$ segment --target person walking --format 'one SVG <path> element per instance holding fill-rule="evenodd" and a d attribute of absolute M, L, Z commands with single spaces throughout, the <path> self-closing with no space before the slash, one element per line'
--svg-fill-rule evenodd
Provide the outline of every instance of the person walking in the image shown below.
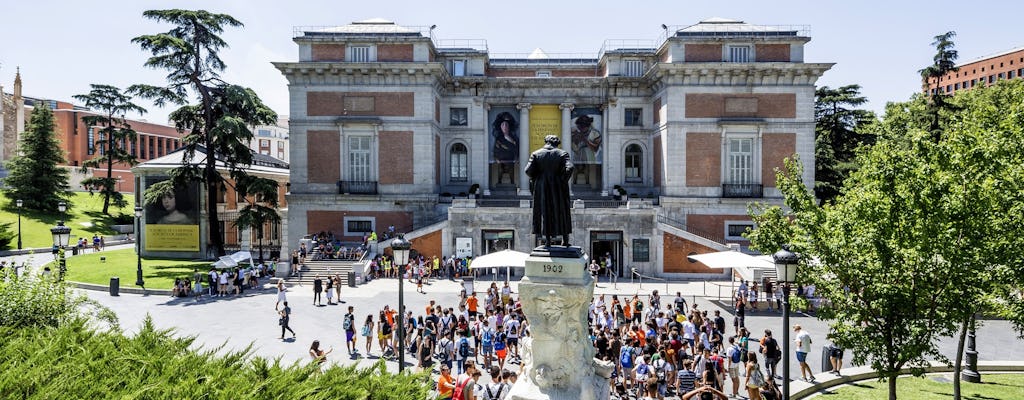
<path fill-rule="evenodd" d="M 284 301 L 284 308 L 279 311 L 280 318 L 279 319 L 279 324 L 281 327 L 281 335 L 278 339 L 284 339 L 284 335 L 286 330 L 291 333 L 294 339 L 296 336 L 295 332 L 291 329 L 289 325 L 290 319 L 291 309 L 288 305 L 288 301 Z"/>
<path fill-rule="evenodd" d="M 757 357 L 755 352 L 749 351 L 747 355 L 745 387 L 746 387 L 750 400 L 761 400 L 760 389 L 765 382 L 765 378 L 757 362 Z"/>
<path fill-rule="evenodd" d="M 326 280 L 326 288 L 325 293 L 327 300 L 327 305 L 334 305 L 333 301 L 334 285 L 333 277 L 328 276 Z"/>
<path fill-rule="evenodd" d="M 765 360 L 765 366 L 769 376 L 773 378 L 773 379 L 778 377 L 777 370 L 777 365 L 781 358 L 782 353 L 776 340 L 772 336 L 771 330 L 766 329 L 761 340 L 760 352 L 762 353 Z"/>
<path fill-rule="evenodd" d="M 323 290 L 323 282 L 318 273 L 314 278 L 313 285 L 314 296 L 313 299 L 313 305 L 318 306 L 322 306 L 322 301 L 321 294 Z"/>
<path fill-rule="evenodd" d="M 286 294 L 287 290 L 284 284 L 284 279 L 279 279 L 277 283 L 277 302 L 275 305 L 275 310 L 278 310 L 279 305 L 283 302 L 287 302 Z"/>
<path fill-rule="evenodd" d="M 366 319 L 362 328 L 361 334 L 366 342 L 366 354 L 369 355 L 372 347 L 372 336 L 374 332 L 374 325 L 373 318 L 372 314 L 368 314 Z"/>
<path fill-rule="evenodd" d="M 801 325 L 794 324 L 793 329 L 796 334 L 796 338 L 794 339 L 796 346 L 796 357 L 799 363 L 802 377 L 806 382 L 813 382 L 815 381 L 813 373 L 809 365 L 807 364 L 806 359 L 811 350 L 812 339 L 810 335 L 807 331 L 802 329 Z"/>
<path fill-rule="evenodd" d="M 356 353 L 355 319 L 353 306 L 348 306 L 348 312 L 343 317 L 343 329 L 345 333 L 346 341 L 346 346 L 349 354 Z"/>

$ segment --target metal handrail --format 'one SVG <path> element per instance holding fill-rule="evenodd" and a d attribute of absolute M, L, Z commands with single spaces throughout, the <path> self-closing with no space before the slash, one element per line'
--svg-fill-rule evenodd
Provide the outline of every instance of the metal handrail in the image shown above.
<path fill-rule="evenodd" d="M 647 276 L 639 273 L 635 267 L 630 267 L 631 275 L 631 284 L 634 276 L 638 277 L 639 283 L 638 287 L 642 290 L 642 284 L 643 278 L 647 277 L 646 278 L 665 282 L 665 293 L 669 293 L 668 280 L 663 278 L 659 278 L 651 276 Z"/>
<path fill-rule="evenodd" d="M 667 217 L 663 215 L 658 215 L 658 222 L 664 223 L 668 225 L 673 226 L 680 229 L 708 240 L 718 243 L 725 243 L 724 236 L 712 234 L 701 230 L 690 228 L 684 223 Z"/>

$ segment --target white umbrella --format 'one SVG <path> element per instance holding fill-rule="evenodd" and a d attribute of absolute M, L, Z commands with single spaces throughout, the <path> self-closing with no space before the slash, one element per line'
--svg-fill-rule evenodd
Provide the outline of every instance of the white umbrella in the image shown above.
<path fill-rule="evenodd" d="M 508 249 L 488 254 L 473 259 L 470 264 L 470 268 L 475 269 L 482 269 L 498 267 L 506 267 L 506 279 L 509 275 L 509 271 L 511 267 L 525 267 L 525 262 L 529 254 Z"/>
<path fill-rule="evenodd" d="M 768 260 L 729 249 L 729 251 L 725 251 L 687 256 L 688 259 L 701 262 L 710 268 L 717 269 L 735 268 L 744 279 L 750 280 L 754 279 L 753 269 L 774 269 L 774 263 Z"/>

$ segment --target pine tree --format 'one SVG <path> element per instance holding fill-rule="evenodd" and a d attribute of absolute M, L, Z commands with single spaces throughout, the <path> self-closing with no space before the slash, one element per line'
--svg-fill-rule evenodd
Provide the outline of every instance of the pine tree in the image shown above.
<path fill-rule="evenodd" d="M 55 131 L 54 113 L 45 105 L 39 103 L 31 114 L 29 123 L 19 144 L 19 154 L 11 159 L 6 165 L 10 175 L 4 180 L 9 189 L 6 194 L 9 199 L 22 199 L 25 209 L 47 212 L 58 212 L 58 202 L 65 201 L 70 197 L 69 188 L 69 172 L 61 166 L 66 160 Z"/>
<path fill-rule="evenodd" d="M 124 164 L 130 167 L 138 163 L 134 154 L 127 149 L 127 143 L 131 142 L 133 150 L 137 138 L 136 133 L 125 119 L 125 114 L 130 111 L 145 113 L 145 109 L 131 102 L 131 97 L 122 93 L 116 86 L 92 84 L 90 93 L 83 95 L 75 95 L 74 98 L 84 102 L 87 107 L 100 110 L 101 114 L 83 117 L 83 122 L 89 126 L 100 126 L 100 138 L 94 142 L 100 149 L 98 156 L 84 162 L 81 171 L 88 174 L 90 168 L 97 169 L 102 168 L 106 170 L 105 177 L 90 177 L 83 180 L 82 184 L 91 187 L 98 187 L 104 198 L 102 213 L 109 215 L 109 207 L 112 201 L 116 207 L 123 207 L 127 204 L 123 196 L 116 188 L 117 179 L 113 177 L 113 168 L 115 163 Z"/>

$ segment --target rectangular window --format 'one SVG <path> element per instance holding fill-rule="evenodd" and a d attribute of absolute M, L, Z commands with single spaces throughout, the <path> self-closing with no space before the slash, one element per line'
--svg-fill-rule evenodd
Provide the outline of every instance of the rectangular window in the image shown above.
<path fill-rule="evenodd" d="M 451 60 L 451 75 L 457 77 L 466 76 L 467 70 L 467 60 Z"/>
<path fill-rule="evenodd" d="M 260 150 L 267 149 L 271 148 L 270 147 L 270 140 L 268 139 L 260 139 L 259 142 L 259 146 Z"/>
<path fill-rule="evenodd" d="M 468 182 L 468 152 L 466 147 L 462 143 L 453 144 L 450 154 L 450 181 L 455 182 Z"/>
<path fill-rule="evenodd" d="M 639 77 L 643 75 L 644 71 L 644 66 L 642 60 L 625 60 L 624 64 L 624 68 L 623 75 L 630 77 Z"/>
<path fill-rule="evenodd" d="M 346 228 L 348 232 L 356 232 L 363 233 L 372 231 L 372 221 L 364 220 L 349 220 Z"/>
<path fill-rule="evenodd" d="M 151 135 L 148 139 L 148 152 L 149 158 L 156 158 L 155 147 L 155 139 Z"/>
<path fill-rule="evenodd" d="M 353 46 L 349 48 L 349 61 L 354 62 L 371 62 L 370 50 L 371 50 L 370 46 Z"/>
<path fill-rule="evenodd" d="M 282 150 L 278 150 L 278 153 L 277 158 L 281 160 L 284 160 L 285 156 L 284 155 L 284 151 Z"/>
<path fill-rule="evenodd" d="M 643 119 L 642 117 L 643 113 L 643 108 L 625 108 L 625 118 L 624 125 L 628 127 L 643 127 Z"/>
<path fill-rule="evenodd" d="M 549 78 L 552 76 L 550 71 L 537 71 L 535 75 L 536 77 L 541 78 Z"/>
<path fill-rule="evenodd" d="M 628 182 L 642 182 L 643 178 L 641 173 L 642 169 L 642 154 L 640 146 L 635 144 L 630 144 L 625 151 L 625 180 Z"/>
<path fill-rule="evenodd" d="M 750 62 L 750 46 L 727 46 L 728 54 L 727 62 L 738 63 L 745 63 Z"/>
<path fill-rule="evenodd" d="M 450 126 L 468 126 L 468 108 L 450 108 Z"/>
<path fill-rule="evenodd" d="M 754 224 L 750 223 L 727 223 L 726 228 L 726 239 L 733 240 L 748 240 L 742 236 L 749 229 L 754 229 Z"/>
<path fill-rule="evenodd" d="M 993 84 L 995 82 L 996 76 L 994 75 L 989 75 L 988 78 L 988 82 L 989 84 Z"/>
<path fill-rule="evenodd" d="M 999 73 L 998 75 L 998 79 L 1003 80 L 1001 79 L 1005 79 L 1005 74 L 1003 73 Z"/>
<path fill-rule="evenodd" d="M 129 140 L 130 152 L 130 153 L 132 157 L 137 157 L 137 141 L 138 140 L 134 141 Z"/>
<path fill-rule="evenodd" d="M 367 136 L 358 136 L 354 137 L 350 137 L 348 141 L 348 164 L 349 180 L 354 181 L 372 181 L 371 168 L 371 137 Z"/>
<path fill-rule="evenodd" d="M 960 88 L 960 83 L 958 82 L 954 84 L 953 89 L 955 90 L 959 90 Z"/>
<path fill-rule="evenodd" d="M 632 262 L 650 262 L 650 248 L 649 239 L 632 239 Z"/>
<path fill-rule="evenodd" d="M 1007 78 L 1009 79 L 1013 79 L 1015 76 L 1015 71 L 1012 70 L 1007 72 Z"/>
<path fill-rule="evenodd" d="M 726 183 L 733 184 L 753 184 L 753 139 L 751 138 L 728 139 L 728 159 L 727 174 L 729 181 Z"/>
<path fill-rule="evenodd" d="M 257 131 L 257 135 L 259 136 L 263 136 L 267 137 L 271 136 L 271 131 L 266 129 L 260 129 Z"/>
<path fill-rule="evenodd" d="M 277 141 L 277 147 L 279 151 L 283 151 L 284 147 L 284 143 L 283 141 L 279 141 L 278 143 Z"/>
<path fill-rule="evenodd" d="M 161 157 L 165 154 L 164 150 L 164 138 L 157 138 L 157 153 L 158 157 Z"/>
<path fill-rule="evenodd" d="M 89 127 L 87 130 L 87 155 L 91 155 L 95 154 L 95 132 L 93 127 Z"/>

